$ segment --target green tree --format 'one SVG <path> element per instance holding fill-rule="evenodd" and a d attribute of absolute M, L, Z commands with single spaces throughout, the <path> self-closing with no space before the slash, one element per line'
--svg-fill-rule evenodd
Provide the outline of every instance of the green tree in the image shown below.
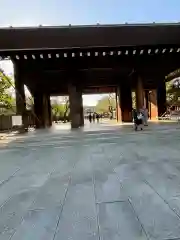
<path fill-rule="evenodd" d="M 66 97 L 64 99 L 65 104 L 64 105 L 64 115 L 63 116 L 65 122 L 70 112 L 69 99 L 70 98 Z"/>
<path fill-rule="evenodd" d="M 12 96 L 10 92 L 10 88 L 12 87 L 12 78 L 4 74 L 4 73 L 0 68 L 0 103 L 3 108 L 7 109 L 11 109 L 13 105 L 14 101 L 14 98 Z"/>
<path fill-rule="evenodd" d="M 166 83 L 166 88 L 167 98 L 167 102 L 169 106 L 176 105 L 180 105 L 180 79 L 176 79 L 172 80 Z"/>
<path fill-rule="evenodd" d="M 116 109 L 116 100 L 114 95 L 110 94 L 109 96 L 104 97 L 98 101 L 97 106 L 96 104 L 95 110 L 97 113 L 110 112 L 112 113 L 113 110 Z"/>
<path fill-rule="evenodd" d="M 59 104 L 55 103 L 56 104 L 52 104 L 52 109 L 53 115 L 58 116 L 63 116 L 64 112 L 64 108 L 63 104 Z"/>
<path fill-rule="evenodd" d="M 53 116 L 57 119 L 57 116 L 59 120 L 59 117 L 66 122 L 69 116 L 69 100 L 68 96 L 62 96 L 64 97 L 60 97 L 59 100 L 57 98 L 54 102 L 54 99 L 52 104 L 51 104 Z"/>

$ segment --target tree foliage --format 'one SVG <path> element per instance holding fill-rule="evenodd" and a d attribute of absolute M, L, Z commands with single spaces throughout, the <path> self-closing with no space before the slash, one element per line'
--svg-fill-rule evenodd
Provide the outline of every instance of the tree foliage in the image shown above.
<path fill-rule="evenodd" d="M 68 97 L 64 97 L 63 99 L 63 103 L 54 102 L 51 107 L 52 107 L 53 118 L 56 119 L 62 119 L 65 123 L 69 115 L 70 110 L 69 109 L 69 101 Z"/>
<path fill-rule="evenodd" d="M 167 102 L 169 106 L 176 105 L 180 105 L 180 79 L 178 78 L 179 79 L 175 79 L 166 83 L 166 88 L 167 98 Z"/>
<path fill-rule="evenodd" d="M 53 115 L 58 116 L 63 116 L 64 112 L 64 108 L 63 104 L 59 104 L 56 103 L 52 104 L 52 109 Z"/>
<path fill-rule="evenodd" d="M 14 102 L 14 100 L 9 90 L 11 88 L 12 84 L 12 78 L 4 74 L 4 73 L 1 69 L 0 71 L 0 103 L 3 108 L 7 109 L 11 109 Z"/>
<path fill-rule="evenodd" d="M 95 111 L 98 113 L 104 113 L 107 112 L 105 113 L 109 112 L 112 113 L 113 110 L 116 109 L 116 102 L 115 95 L 113 94 L 108 94 L 110 95 L 106 96 L 99 100 L 95 108 Z"/>

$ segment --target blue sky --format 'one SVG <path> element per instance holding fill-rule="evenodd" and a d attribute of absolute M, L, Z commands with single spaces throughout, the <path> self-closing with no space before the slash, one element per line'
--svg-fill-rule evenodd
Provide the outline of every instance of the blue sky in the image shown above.
<path fill-rule="evenodd" d="M 78 24 L 82 24 L 111 23 L 136 22 L 170 22 L 180 21 L 180 16 L 179 12 L 180 6 L 180 0 L 30 0 L 1 0 L 0 26 L 11 25 L 40 25 L 38 24 L 57 25 Z"/>
<path fill-rule="evenodd" d="M 180 22 L 180 0 L 30 0 L 1 0 L 0 26 L 27 26 L 50 25 L 66 25 L 70 24 L 75 25 L 85 25 L 101 23 L 102 24 L 118 24 L 127 22 L 130 23 L 155 22 Z M 99 96 L 86 96 L 84 102 L 90 105 L 95 103 Z M 12 72 L 12 65 L 8 63 L 2 64 L 8 72 Z"/>

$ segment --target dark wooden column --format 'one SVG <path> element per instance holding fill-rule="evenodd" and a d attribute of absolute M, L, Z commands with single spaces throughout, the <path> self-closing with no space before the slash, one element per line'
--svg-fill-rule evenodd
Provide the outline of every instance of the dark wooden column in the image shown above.
<path fill-rule="evenodd" d="M 131 86 L 128 82 L 124 81 L 120 86 L 118 89 L 118 96 L 120 109 L 121 119 L 122 122 L 132 122 L 132 97 Z"/>
<path fill-rule="evenodd" d="M 136 91 L 135 89 L 136 93 L 136 106 L 137 110 L 141 109 L 143 108 L 145 103 L 144 98 L 145 100 L 145 95 L 144 91 L 142 78 L 138 76 L 137 78 L 136 87 Z"/>
<path fill-rule="evenodd" d="M 162 80 L 160 81 L 159 81 L 157 89 L 157 98 L 158 112 L 158 116 L 161 117 L 166 111 L 167 106 L 166 103 L 166 87 L 165 82 L 166 81 Z"/>
<path fill-rule="evenodd" d="M 48 122 L 49 126 L 52 126 L 52 110 L 51 106 L 50 95 L 47 95 L 47 104 L 48 112 L 48 116 L 49 124 Z"/>
<path fill-rule="evenodd" d="M 149 109 L 149 90 L 145 90 L 144 93 L 145 98 L 144 99 L 145 102 L 144 105 L 146 108 L 147 109 Z"/>
<path fill-rule="evenodd" d="M 157 99 L 157 89 L 152 89 L 154 90 L 150 90 L 149 93 L 149 115 L 151 120 L 156 120 L 158 118 L 158 114 Z"/>
<path fill-rule="evenodd" d="M 70 83 L 68 86 L 69 98 L 70 107 L 70 111 L 71 127 L 74 128 L 78 128 L 84 125 L 83 108 L 82 93 L 79 87 L 74 83 Z"/>
<path fill-rule="evenodd" d="M 116 116 L 117 122 L 121 122 L 122 121 L 121 116 L 120 100 L 119 97 L 120 99 L 120 88 L 118 89 L 117 87 L 116 92 Z"/>
<path fill-rule="evenodd" d="M 49 95 L 40 92 L 36 92 L 34 95 L 34 105 L 35 119 L 36 127 L 39 128 L 43 128 L 50 127 L 52 125 L 51 114 L 50 98 Z"/>
<path fill-rule="evenodd" d="M 44 128 L 45 126 L 43 116 L 43 94 L 39 92 L 35 92 L 37 93 L 34 93 L 34 106 L 35 120 L 36 128 Z"/>
<path fill-rule="evenodd" d="M 45 123 L 45 127 L 50 127 L 52 124 L 51 110 L 50 97 L 48 94 L 43 94 L 43 115 Z"/>
<path fill-rule="evenodd" d="M 77 95 L 78 99 L 76 100 L 80 103 L 78 103 L 80 108 L 80 113 L 81 121 L 80 126 L 84 126 L 84 115 L 83 104 L 82 91 L 80 86 L 78 87 L 77 85 L 77 93 L 78 97 Z"/>
<path fill-rule="evenodd" d="M 15 83 L 16 101 L 16 114 L 22 116 L 22 122 L 25 127 L 27 127 L 28 123 L 27 122 L 26 105 L 25 91 L 24 88 L 23 76 L 17 63 L 14 63 L 14 79 Z"/>

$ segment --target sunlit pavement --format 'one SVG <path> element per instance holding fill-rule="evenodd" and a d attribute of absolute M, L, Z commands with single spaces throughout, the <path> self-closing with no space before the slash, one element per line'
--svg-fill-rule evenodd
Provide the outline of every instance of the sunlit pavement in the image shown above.
<path fill-rule="evenodd" d="M 86 124 L 85 128 L 71 131 L 68 124 L 55 126 L 50 129 L 36 131 L 15 137 L 0 148 L 0 240 L 10 239 L 15 240 L 28 239 L 37 240 L 93 240 L 97 239 L 110 240 L 121 239 L 125 240 L 154 239 L 162 240 L 173 239 L 180 239 L 180 125 L 176 123 L 165 123 L 157 124 L 152 123 L 142 131 L 134 132 L 132 125 L 121 125 L 103 122 L 99 124 Z"/>

